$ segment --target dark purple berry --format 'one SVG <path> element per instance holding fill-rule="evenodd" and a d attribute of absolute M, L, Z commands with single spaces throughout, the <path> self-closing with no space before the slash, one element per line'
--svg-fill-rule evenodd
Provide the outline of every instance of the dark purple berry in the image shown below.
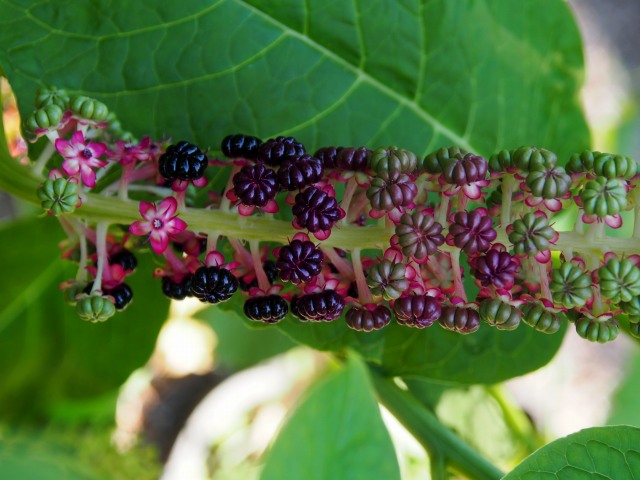
<path fill-rule="evenodd" d="M 475 210 L 470 212 L 462 211 L 456 213 L 450 226 L 449 231 L 452 236 L 455 245 L 469 255 L 474 255 L 480 252 L 484 252 L 490 248 L 491 244 L 496 238 L 497 234 L 493 226 L 493 220 L 488 216 Z"/>
<path fill-rule="evenodd" d="M 430 327 L 441 315 L 441 305 L 434 297 L 423 295 L 412 294 L 412 295 L 401 297 L 394 301 L 393 309 L 397 320 L 399 324 L 419 328 Z"/>
<path fill-rule="evenodd" d="M 270 324 L 276 323 L 285 317 L 288 311 L 287 302 L 280 295 L 269 295 L 265 296 L 259 296 L 250 298 L 244 302 L 244 313 L 250 320 L 259 321 Z"/>
<path fill-rule="evenodd" d="M 160 157 L 159 164 L 159 172 L 167 181 L 180 180 L 195 180 L 202 177 L 208 164 L 208 160 L 198 147 L 185 141 L 182 141 L 174 145 L 169 146 L 164 154 Z"/>
<path fill-rule="evenodd" d="M 348 326 L 354 330 L 369 332 L 373 330 L 379 330 L 389 324 L 391 319 L 391 314 L 388 308 L 382 305 L 377 305 L 372 311 L 365 307 L 355 306 L 350 308 L 346 315 L 346 322 Z"/>
<path fill-rule="evenodd" d="M 263 143 L 260 148 L 257 160 L 271 166 L 279 166 L 283 161 L 294 159 L 306 153 L 305 147 L 301 143 L 297 142 L 295 138 L 280 136 L 274 139 L 270 139 Z"/>
<path fill-rule="evenodd" d="M 392 171 L 384 171 L 380 173 L 372 179 L 371 184 L 366 193 L 371 205 L 375 210 L 390 211 L 398 207 L 405 207 L 411 205 L 417 193 L 417 187 L 411 178 L 407 175 L 403 174 L 396 170 Z"/>
<path fill-rule="evenodd" d="M 485 179 L 488 167 L 487 161 L 482 157 L 471 154 L 467 154 L 463 157 L 455 157 L 448 160 L 444 163 L 442 171 L 442 176 L 447 183 L 455 185 L 462 186 Z"/>
<path fill-rule="evenodd" d="M 467 307 L 460 307 L 451 305 L 443 308 L 439 321 L 440 325 L 445 329 L 459 333 L 466 334 L 476 332 L 480 326 L 480 320 L 478 312 L 475 309 Z"/>
<path fill-rule="evenodd" d="M 283 281 L 289 281 L 295 284 L 309 281 L 320 273 L 322 261 L 324 257 L 322 251 L 309 241 L 302 241 L 294 239 L 291 243 L 280 248 L 276 265 L 277 268 L 280 272 L 280 279 Z"/>
<path fill-rule="evenodd" d="M 314 153 L 313 157 L 319 159 L 325 168 L 336 168 L 337 157 L 341 150 L 343 150 L 343 147 L 334 147 L 330 146 L 328 147 L 324 147 L 319 149 Z"/>
<path fill-rule="evenodd" d="M 210 267 L 201 267 L 195 273 L 191 281 L 191 293 L 202 302 L 214 304 L 228 300 L 238 288 L 238 280 L 228 269 L 212 266 Z"/>
<path fill-rule="evenodd" d="M 264 207 L 268 202 L 274 198 L 278 190 L 277 181 L 275 171 L 266 167 L 261 163 L 243 166 L 239 172 L 234 175 L 233 180 L 235 194 L 244 205 L 251 206 Z"/>
<path fill-rule="evenodd" d="M 133 253 L 126 249 L 123 249 L 118 252 L 110 257 L 110 265 L 119 265 L 126 271 L 133 271 L 137 266 L 137 260 Z"/>
<path fill-rule="evenodd" d="M 241 157 L 247 159 L 255 159 L 257 156 L 262 143 L 262 141 L 256 137 L 242 134 L 237 134 L 233 135 L 229 135 L 222 140 L 221 149 L 224 155 L 230 158 L 236 158 Z"/>
<path fill-rule="evenodd" d="M 337 153 L 335 164 L 338 169 L 364 172 L 368 169 L 369 163 L 369 158 L 372 152 L 364 146 L 359 148 L 343 148 Z"/>
<path fill-rule="evenodd" d="M 476 278 L 480 281 L 483 286 L 493 285 L 497 288 L 511 288 L 515 281 L 515 276 L 519 266 L 518 262 L 513 256 L 506 252 L 493 249 L 488 251 L 474 260 L 472 272 Z"/>
<path fill-rule="evenodd" d="M 291 313 L 302 321 L 307 321 L 318 322 L 322 321 L 329 322 L 338 319 L 341 315 L 345 305 L 343 297 L 334 290 L 324 290 L 324 291 L 308 294 L 301 296 L 294 296 L 291 302 Z"/>
<path fill-rule="evenodd" d="M 344 217 L 345 213 L 339 206 L 335 198 L 330 196 L 326 192 L 314 187 L 310 187 L 296 195 L 294 204 L 292 211 L 299 227 L 306 228 L 313 233 L 320 231 L 330 230 L 336 222 Z"/>
<path fill-rule="evenodd" d="M 263 263 L 263 269 L 271 285 L 274 282 L 278 276 L 278 271 L 276 267 L 276 262 L 268 260 Z M 249 291 L 251 288 L 258 287 L 258 283 L 257 278 L 254 274 L 251 281 L 246 281 L 241 278 L 239 280 L 239 286 L 242 291 Z"/>
<path fill-rule="evenodd" d="M 306 154 L 291 160 L 284 160 L 281 164 L 277 174 L 278 181 L 282 190 L 289 191 L 298 190 L 315 183 L 321 180 L 323 172 L 323 167 L 321 161 Z"/>
<path fill-rule="evenodd" d="M 183 278 L 180 282 L 176 282 L 168 277 L 163 277 L 161 282 L 162 286 L 162 290 L 165 296 L 171 299 L 179 300 L 183 300 L 184 298 L 192 296 L 191 289 L 191 283 L 193 275 L 189 274 Z"/>
<path fill-rule="evenodd" d="M 131 288 L 125 283 L 121 283 L 113 288 L 104 292 L 108 295 L 112 296 L 115 300 L 114 304 L 116 309 L 119 311 L 123 310 L 128 306 L 131 301 L 133 297 L 133 293 Z"/>

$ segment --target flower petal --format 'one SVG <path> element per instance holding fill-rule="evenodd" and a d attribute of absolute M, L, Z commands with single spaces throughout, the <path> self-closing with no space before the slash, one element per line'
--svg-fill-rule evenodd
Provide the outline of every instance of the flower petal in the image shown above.
<path fill-rule="evenodd" d="M 177 217 L 175 217 L 164 224 L 164 228 L 163 230 L 167 233 L 172 235 L 177 234 L 181 232 L 187 228 L 187 223 L 183 220 Z"/>
<path fill-rule="evenodd" d="M 129 230 L 130 233 L 136 236 L 143 236 L 149 234 L 152 230 L 150 222 L 137 221 L 130 225 Z"/>
<path fill-rule="evenodd" d="M 167 234 L 163 231 L 159 230 L 154 230 L 150 236 L 150 241 L 152 248 L 156 254 L 161 254 L 167 249 L 169 242 L 169 238 Z"/>
<path fill-rule="evenodd" d="M 175 214 L 177 210 L 177 200 L 173 197 L 167 197 L 161 201 L 157 210 L 158 217 L 165 221 L 167 221 L 172 218 Z"/>
<path fill-rule="evenodd" d="M 141 201 L 139 207 L 139 212 L 145 220 L 150 220 L 154 219 L 157 215 L 157 210 L 154 204 L 149 202 Z"/>

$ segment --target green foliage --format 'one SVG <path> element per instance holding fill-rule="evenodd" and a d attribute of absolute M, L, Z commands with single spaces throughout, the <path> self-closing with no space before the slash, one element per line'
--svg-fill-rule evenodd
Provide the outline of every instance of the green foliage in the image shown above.
<path fill-rule="evenodd" d="M 382 478 L 391 480 L 401 478 L 394 449 L 381 417 L 364 364 L 356 356 L 351 356 L 345 367 L 332 375 L 310 391 L 306 399 L 297 409 L 286 424 L 269 454 L 261 478 L 263 480 L 279 480 L 285 478 L 303 478 L 311 480 L 340 479 L 361 479 Z"/>
<path fill-rule="evenodd" d="M 640 470 L 640 429 L 628 426 L 612 426 L 586 429 L 555 441 L 543 447 L 528 457 L 512 471 L 504 477 L 504 480 L 548 480 L 561 478 L 582 479 L 589 479 L 593 478 L 614 480 L 634 478 L 636 473 Z"/>

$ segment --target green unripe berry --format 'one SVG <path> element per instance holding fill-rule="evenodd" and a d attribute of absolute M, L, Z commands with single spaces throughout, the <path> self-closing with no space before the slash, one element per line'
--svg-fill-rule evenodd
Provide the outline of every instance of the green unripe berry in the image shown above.
<path fill-rule="evenodd" d="M 575 325 L 578 335 L 592 342 L 605 343 L 615 340 L 619 333 L 619 327 L 617 321 L 613 318 L 602 320 L 583 316 L 575 320 Z"/>
<path fill-rule="evenodd" d="M 65 90 L 52 87 L 47 88 L 42 88 L 37 91 L 35 97 L 35 104 L 36 108 L 42 108 L 51 105 L 56 105 L 63 110 L 67 110 L 69 106 L 69 96 Z"/>
<path fill-rule="evenodd" d="M 549 286 L 552 293 L 554 302 L 567 308 L 581 307 L 585 305 L 592 295 L 592 278 L 583 269 L 576 265 L 569 262 L 564 262 L 559 269 L 554 269 L 551 273 L 551 281 Z"/>
<path fill-rule="evenodd" d="M 525 255 L 533 256 L 542 251 L 549 249 L 551 240 L 557 235 L 551 226 L 549 226 L 548 219 L 543 216 L 536 216 L 534 213 L 530 212 L 524 215 L 522 219 L 517 219 L 512 225 L 512 230 L 508 237 L 510 242 L 514 245 L 514 252 L 518 255 Z"/>
<path fill-rule="evenodd" d="M 78 191 L 78 185 L 64 178 L 47 179 L 37 191 L 37 195 L 41 203 L 42 208 L 50 212 L 56 216 L 74 212 L 79 200 Z"/>
<path fill-rule="evenodd" d="M 526 178 L 526 183 L 535 197 L 541 197 L 545 199 L 552 199 L 562 197 L 569 189 L 571 185 L 571 178 L 566 173 L 563 167 L 557 167 L 537 169 L 530 170 Z"/>
<path fill-rule="evenodd" d="M 612 258 L 603 266 L 598 269 L 598 274 L 600 289 L 603 296 L 615 303 L 624 302 L 630 302 L 640 294 L 640 269 L 630 260 L 626 258 L 618 259 Z"/>
<path fill-rule="evenodd" d="M 115 305 L 106 297 L 94 294 L 85 297 L 78 300 L 76 306 L 76 310 L 81 319 L 94 323 L 105 321 L 116 313 Z"/>
<path fill-rule="evenodd" d="M 513 155 L 514 151 L 505 149 L 491 156 L 488 161 L 488 167 L 491 172 L 496 173 L 503 173 L 512 168 L 516 167 L 513 160 Z"/>
<path fill-rule="evenodd" d="M 513 306 L 496 299 L 486 299 L 481 302 L 478 312 L 481 320 L 488 324 L 496 327 L 501 330 L 514 330 L 519 326 L 521 318 L 521 312 Z"/>
<path fill-rule="evenodd" d="M 379 263 L 372 266 L 367 273 L 367 284 L 374 295 L 382 295 L 385 300 L 392 300 L 400 297 L 405 290 L 410 286 L 409 281 L 406 277 L 406 270 L 405 265 L 397 263 L 395 264 L 387 259 L 383 259 Z"/>
<path fill-rule="evenodd" d="M 629 315 L 629 316 L 640 317 L 640 296 L 634 296 L 630 301 L 626 302 L 622 302 L 618 305 L 623 311 L 625 313 Z"/>
<path fill-rule="evenodd" d="M 63 294 L 64 300 L 68 305 L 75 306 L 77 303 L 77 299 L 78 295 L 82 294 L 84 289 L 88 285 L 84 282 L 74 282 L 63 290 Z"/>
<path fill-rule="evenodd" d="M 35 110 L 25 121 L 25 128 L 27 131 L 34 132 L 43 129 L 55 129 L 61 122 L 64 112 L 58 105 L 52 104 Z"/>
<path fill-rule="evenodd" d="M 108 107 L 103 103 L 97 100 L 83 96 L 79 96 L 71 98 L 70 108 L 73 113 L 87 120 L 99 121 L 104 121 L 108 118 L 109 111 Z"/>
<path fill-rule="evenodd" d="M 523 146 L 513 151 L 512 160 L 522 171 L 529 172 L 536 169 L 543 169 L 552 168 L 557 165 L 557 158 L 556 154 L 548 150 L 541 148 Z"/>
<path fill-rule="evenodd" d="M 421 161 L 419 161 L 417 167 L 419 171 L 425 171 L 432 174 L 437 174 L 441 173 L 447 161 L 453 158 L 461 158 L 469 152 L 454 146 L 452 147 L 443 147 L 429 154 Z"/>
<path fill-rule="evenodd" d="M 611 179 L 615 178 L 626 179 L 631 179 L 637 172 L 637 162 L 628 156 L 599 153 L 595 158 L 593 169 L 596 174 Z"/>
<path fill-rule="evenodd" d="M 594 214 L 601 218 L 611 215 L 615 215 L 627 208 L 627 194 L 624 182 L 618 179 L 607 179 L 604 177 L 597 177 L 596 179 L 588 181 L 580 195 L 584 209 L 587 214 Z"/>
<path fill-rule="evenodd" d="M 548 334 L 552 334 L 556 332 L 560 329 L 562 320 L 561 314 L 549 310 L 539 303 L 530 303 L 521 307 L 522 315 L 522 320 L 528 325 L 540 332 Z"/>
<path fill-rule="evenodd" d="M 582 173 L 593 170 L 594 163 L 596 155 L 600 155 L 600 152 L 586 150 L 579 154 L 575 154 L 571 156 L 566 168 L 567 173 L 571 174 L 578 173 Z"/>
<path fill-rule="evenodd" d="M 396 170 L 402 173 L 413 173 L 417 167 L 417 157 L 413 152 L 393 146 L 388 147 L 383 147 L 379 148 L 372 153 L 370 157 L 370 166 L 373 171 L 379 174 L 384 171 Z"/>

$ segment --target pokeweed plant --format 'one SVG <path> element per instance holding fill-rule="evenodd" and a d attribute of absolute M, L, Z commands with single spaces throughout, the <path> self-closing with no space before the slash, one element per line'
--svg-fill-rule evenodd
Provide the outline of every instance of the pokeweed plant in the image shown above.
<path fill-rule="evenodd" d="M 534 370 L 551 361 L 569 324 L 588 341 L 607 342 L 618 337 L 621 321 L 635 337 L 640 333 L 640 176 L 636 161 L 626 156 L 589 150 L 588 132 L 577 99 L 583 73 L 580 38 L 565 2 L 548 0 L 543 10 L 532 0 L 510 5 L 497 1 L 332 4 L 292 1 L 279 3 L 256 1 L 220 1 L 210 5 L 109 2 L 95 16 L 90 5 L 68 7 L 61 2 L 1 2 L 0 66 L 16 94 L 30 146 L 15 159 L 1 143 L 0 187 L 55 216 L 66 234 L 61 257 L 76 264 L 76 272 L 60 282 L 70 331 L 79 328 L 96 342 L 106 327 L 124 333 L 138 327 L 119 325 L 131 307 L 194 297 L 218 310 L 219 322 L 243 321 L 282 331 L 298 342 L 349 358 L 343 371 L 318 388 L 291 418 L 268 458 L 264 478 L 282 478 L 294 452 L 306 477 L 310 462 L 322 462 L 314 479 L 348 471 L 351 479 L 384 470 L 384 478 L 398 477 L 394 453 L 377 414 L 373 392 L 429 451 L 433 476 L 444 479 L 447 465 L 472 478 L 499 478 L 501 473 L 443 425 L 411 393 L 411 377 L 457 384 L 494 383 Z M 138 355 L 127 355 L 126 367 L 110 381 L 79 394 L 80 399 L 110 391 L 147 356 L 161 322 L 154 319 Z M 130 281 L 144 255 L 156 265 L 139 292 Z M 354 424 L 331 449 L 340 419 L 314 418 L 334 415 L 353 411 Z M 80 319 L 100 325 L 69 326 L 71 307 Z M 517 472 L 535 472 L 536 462 L 524 463 Z M 611 234 L 629 224 L 626 237 Z M 309 455 L 298 452 L 303 435 Z M 392 379 L 404 379 L 410 388 L 399 387 Z M 71 368 L 69 381 L 83 377 Z"/>

